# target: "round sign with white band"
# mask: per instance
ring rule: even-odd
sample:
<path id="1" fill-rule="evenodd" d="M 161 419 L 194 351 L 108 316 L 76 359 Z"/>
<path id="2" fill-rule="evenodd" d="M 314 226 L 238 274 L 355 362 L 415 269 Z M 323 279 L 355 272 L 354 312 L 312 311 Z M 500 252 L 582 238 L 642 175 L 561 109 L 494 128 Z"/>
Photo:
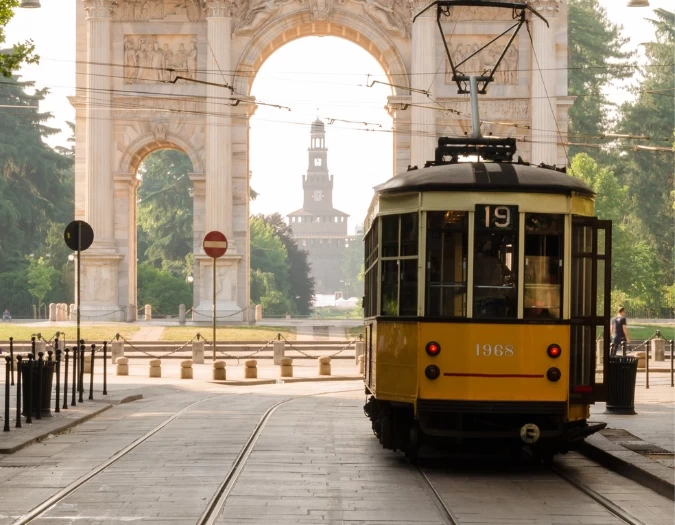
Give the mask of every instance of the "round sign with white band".
<path id="1" fill-rule="evenodd" d="M 204 236 L 203 243 L 203 248 L 206 255 L 215 259 L 224 255 L 227 251 L 228 243 L 226 236 L 222 233 L 218 231 L 211 231 Z"/>

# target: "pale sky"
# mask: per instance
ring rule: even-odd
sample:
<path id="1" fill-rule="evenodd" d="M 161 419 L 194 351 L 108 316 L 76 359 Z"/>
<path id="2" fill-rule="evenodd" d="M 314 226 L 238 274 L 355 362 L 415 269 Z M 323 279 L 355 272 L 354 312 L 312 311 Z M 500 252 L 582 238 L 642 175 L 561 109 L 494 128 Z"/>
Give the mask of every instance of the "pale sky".
<path id="1" fill-rule="evenodd" d="M 387 87 L 365 88 L 367 74 L 383 75 L 381 67 L 365 50 L 347 41 L 332 37 L 308 37 L 291 42 L 275 52 L 262 67 L 253 85 L 252 93 L 260 101 L 292 107 L 291 112 L 260 106 L 251 120 L 251 149 L 250 168 L 253 173 L 252 187 L 262 195 L 250 205 L 252 213 L 287 213 L 302 206 L 301 175 L 306 172 L 309 125 L 316 117 L 358 121 L 369 124 L 326 123 L 329 171 L 335 175 L 334 206 L 350 215 L 350 231 L 363 220 L 374 186 L 392 175 L 392 151 L 391 120 L 384 108 L 389 91 Z M 24 80 L 35 80 L 38 87 L 47 87 L 52 91 L 40 109 L 52 112 L 55 118 L 48 125 L 67 130 L 49 143 L 62 145 L 69 135 L 65 122 L 74 120 L 74 112 L 66 97 L 74 94 L 75 76 L 75 10 L 76 0 L 41 0 L 42 9 L 19 9 L 7 28 L 8 45 L 32 37 L 42 58 L 40 64 L 25 66 L 20 72 Z M 654 8 L 673 9 L 673 0 L 650 0 L 650 8 L 627 8 L 628 0 L 600 0 L 611 20 L 624 26 L 624 33 L 631 38 L 629 49 L 639 49 L 639 44 L 653 39 L 652 26 L 644 20 Z M 607 90 L 614 102 L 621 103 L 629 96 L 623 86 L 613 86 Z"/>

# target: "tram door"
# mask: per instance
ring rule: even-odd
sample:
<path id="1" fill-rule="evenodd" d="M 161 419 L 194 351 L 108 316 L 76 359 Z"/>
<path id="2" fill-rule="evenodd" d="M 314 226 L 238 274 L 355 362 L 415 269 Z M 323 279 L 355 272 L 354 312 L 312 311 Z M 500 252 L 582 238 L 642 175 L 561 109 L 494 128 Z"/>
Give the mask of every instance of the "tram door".
<path id="1" fill-rule="evenodd" d="M 610 295 L 611 291 L 611 221 L 605 221 L 592 217 L 573 217 L 572 228 L 571 311 L 571 325 L 570 402 L 574 404 L 583 404 L 606 400 L 606 390 L 609 354 L 609 325 L 611 313 Z M 602 366 L 602 371 L 597 370 Z"/>

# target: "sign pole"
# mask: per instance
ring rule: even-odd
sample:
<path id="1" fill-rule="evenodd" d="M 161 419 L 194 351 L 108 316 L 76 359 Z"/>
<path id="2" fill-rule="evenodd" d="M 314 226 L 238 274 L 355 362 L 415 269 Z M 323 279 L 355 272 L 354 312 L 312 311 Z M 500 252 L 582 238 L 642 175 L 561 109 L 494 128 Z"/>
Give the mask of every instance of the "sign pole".
<path id="1" fill-rule="evenodd" d="M 80 313 L 80 308 L 81 270 L 80 259 L 82 239 L 82 226 L 81 222 L 78 222 L 77 259 L 77 276 L 76 299 L 77 314 L 76 319 L 77 343 L 78 349 L 80 344 L 80 324 L 81 320 Z"/>
<path id="2" fill-rule="evenodd" d="M 216 357 L 216 265 L 217 259 L 213 257 L 213 319 L 213 360 L 215 363 Z"/>

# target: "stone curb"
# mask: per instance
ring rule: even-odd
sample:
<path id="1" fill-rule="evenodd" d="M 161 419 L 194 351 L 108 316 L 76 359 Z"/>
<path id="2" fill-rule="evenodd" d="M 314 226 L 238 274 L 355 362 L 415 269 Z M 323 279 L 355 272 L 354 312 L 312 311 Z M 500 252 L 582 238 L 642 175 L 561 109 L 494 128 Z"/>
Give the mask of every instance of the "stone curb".
<path id="1" fill-rule="evenodd" d="M 577 450 L 590 459 L 626 478 L 631 480 L 675 502 L 675 485 L 673 481 L 674 471 L 667 467 L 640 454 L 611 441 L 600 434 L 594 434 L 587 438 Z"/>
<path id="2" fill-rule="evenodd" d="M 218 381 L 209 380 L 209 383 L 230 386 L 247 386 L 264 385 L 282 383 L 293 383 L 316 382 L 344 381 L 363 380 L 363 376 L 324 376 L 315 378 L 309 377 L 279 378 L 269 379 L 234 380 Z"/>
<path id="3" fill-rule="evenodd" d="M 99 402 L 106 403 L 112 405 L 119 405 L 131 402 L 138 400 L 143 399 L 143 395 L 139 393 L 120 397 L 111 397 L 105 396 L 103 399 L 95 400 L 95 402 Z"/>
<path id="4" fill-rule="evenodd" d="M 25 441 L 13 446 L 5 448 L 0 448 L 0 454 L 11 454 L 30 445 L 43 440 L 50 435 L 54 435 L 55 436 L 68 430 L 102 413 L 113 406 L 110 404 L 106 404 L 95 410 L 76 419 L 72 419 L 60 426 L 55 427 L 45 431 L 39 435 L 29 438 Z M 20 429 L 15 429 L 20 432 Z"/>

